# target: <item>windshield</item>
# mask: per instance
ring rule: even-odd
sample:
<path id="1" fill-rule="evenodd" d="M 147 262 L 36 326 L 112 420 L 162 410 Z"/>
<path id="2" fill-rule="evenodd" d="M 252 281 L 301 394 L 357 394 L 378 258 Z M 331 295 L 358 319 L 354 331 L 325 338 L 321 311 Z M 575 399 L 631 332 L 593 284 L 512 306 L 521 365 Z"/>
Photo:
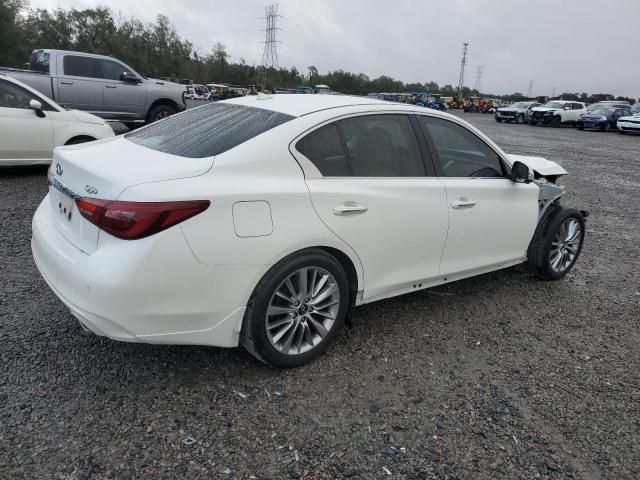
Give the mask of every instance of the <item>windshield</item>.
<path id="1" fill-rule="evenodd" d="M 640 112 L 640 102 L 636 102 L 631 108 L 631 110 L 633 113 L 637 113 Z"/>
<path id="2" fill-rule="evenodd" d="M 555 108 L 560 109 L 564 107 L 565 103 L 555 101 L 551 101 L 543 105 L 544 108 Z"/>
<path id="3" fill-rule="evenodd" d="M 165 153 L 191 158 L 203 158 L 218 155 L 239 145 L 295 117 L 266 109 L 221 103 L 213 103 L 184 112 L 125 135 L 127 140 L 142 146 Z"/>
<path id="4" fill-rule="evenodd" d="M 600 115 L 607 115 L 611 114 L 614 110 L 615 109 L 603 107 L 600 106 L 591 111 L 590 113 Z"/>

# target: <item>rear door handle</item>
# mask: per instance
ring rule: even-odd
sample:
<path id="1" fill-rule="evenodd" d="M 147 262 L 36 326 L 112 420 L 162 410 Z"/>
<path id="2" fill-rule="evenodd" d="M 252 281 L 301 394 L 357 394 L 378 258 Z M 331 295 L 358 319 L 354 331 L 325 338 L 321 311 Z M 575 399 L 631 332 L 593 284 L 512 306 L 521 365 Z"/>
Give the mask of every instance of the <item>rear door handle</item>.
<path id="1" fill-rule="evenodd" d="M 348 215 L 359 214 L 367 212 L 368 208 L 356 202 L 351 201 L 347 201 L 335 207 L 334 207 L 333 211 L 335 215 Z"/>
<path id="2" fill-rule="evenodd" d="M 476 205 L 476 202 L 465 200 L 460 199 L 452 202 L 452 206 L 454 209 L 471 208 Z"/>
<path id="3" fill-rule="evenodd" d="M 73 85 L 73 81 L 67 81 L 61 80 L 61 82 L 60 83 L 64 85 Z"/>
<path id="4" fill-rule="evenodd" d="M 105 85 L 106 88 L 109 88 L 114 89 L 118 87 L 114 85 L 113 85 Z"/>

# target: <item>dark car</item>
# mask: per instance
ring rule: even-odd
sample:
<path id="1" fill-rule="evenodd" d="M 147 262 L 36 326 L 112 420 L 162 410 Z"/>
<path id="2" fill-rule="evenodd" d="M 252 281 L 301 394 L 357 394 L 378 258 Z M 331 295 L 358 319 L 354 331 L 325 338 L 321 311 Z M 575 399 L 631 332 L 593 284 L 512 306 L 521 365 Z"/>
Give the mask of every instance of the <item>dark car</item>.
<path id="1" fill-rule="evenodd" d="M 602 131 L 607 131 L 610 129 L 616 129 L 617 122 L 620 117 L 633 115 L 632 114 L 630 107 L 619 108 L 603 106 L 592 111 L 581 115 L 576 122 L 576 125 L 579 130 L 590 129 L 598 129 Z"/>

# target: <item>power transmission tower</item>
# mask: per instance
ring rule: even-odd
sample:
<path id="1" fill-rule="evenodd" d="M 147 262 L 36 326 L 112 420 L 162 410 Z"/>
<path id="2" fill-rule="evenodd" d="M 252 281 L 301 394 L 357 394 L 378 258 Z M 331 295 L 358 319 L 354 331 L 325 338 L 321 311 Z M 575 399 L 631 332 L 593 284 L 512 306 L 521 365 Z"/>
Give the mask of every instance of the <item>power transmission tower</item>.
<path id="1" fill-rule="evenodd" d="M 480 94 L 481 90 L 482 86 L 481 87 L 482 75 L 484 66 L 479 65 L 478 67 L 477 65 L 476 77 L 474 87 L 475 91 L 476 89 Z"/>
<path id="2" fill-rule="evenodd" d="M 458 87 L 458 101 L 461 101 L 462 97 L 462 91 L 464 79 L 464 75 L 466 62 L 467 53 L 469 44 L 470 43 L 466 42 L 463 44 L 462 55 L 461 66 Z"/>
<path id="3" fill-rule="evenodd" d="M 527 93 L 527 97 L 531 99 L 532 97 L 533 99 L 533 89 L 534 79 L 532 79 L 529 81 L 529 85 Z"/>
<path id="4" fill-rule="evenodd" d="M 263 82 L 266 87 L 267 77 L 267 73 L 269 69 L 278 69 L 279 67 L 277 51 L 277 43 L 280 43 L 277 39 L 277 31 L 280 30 L 277 26 L 277 20 L 280 16 L 278 13 L 278 4 L 272 4 L 265 7 L 265 12 L 266 16 L 264 18 L 266 22 L 264 48 L 261 65 L 263 69 Z"/>

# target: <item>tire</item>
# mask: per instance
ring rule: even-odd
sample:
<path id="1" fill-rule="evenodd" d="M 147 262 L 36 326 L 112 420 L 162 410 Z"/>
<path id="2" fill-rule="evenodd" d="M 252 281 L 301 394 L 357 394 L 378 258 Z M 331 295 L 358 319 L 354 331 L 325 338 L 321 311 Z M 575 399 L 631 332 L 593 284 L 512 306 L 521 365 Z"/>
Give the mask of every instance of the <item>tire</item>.
<path id="1" fill-rule="evenodd" d="M 620 134 L 625 134 L 627 133 L 623 130 L 619 129 L 618 132 Z"/>
<path id="2" fill-rule="evenodd" d="M 540 222 L 528 249 L 528 262 L 535 274 L 544 280 L 557 280 L 563 278 L 573 267 L 580 255 L 585 237 L 585 219 L 582 213 L 575 209 L 562 207 L 558 205 L 551 205 Z M 559 239 L 561 239 L 561 247 L 557 248 Z"/>
<path id="3" fill-rule="evenodd" d="M 316 358 L 331 342 L 343 325 L 350 303 L 348 277 L 343 267 L 337 259 L 322 250 L 308 249 L 289 255 L 272 267 L 256 286 L 245 311 L 240 343 L 257 359 L 277 367 L 288 368 L 300 366 Z M 302 277 L 306 279 L 307 290 L 303 286 Z"/>
<path id="4" fill-rule="evenodd" d="M 495 122 L 501 123 L 502 121 L 502 119 L 498 118 L 494 119 L 497 121 Z"/>
<path id="5" fill-rule="evenodd" d="M 581 131 L 584 131 L 584 126 L 577 126 L 577 129 Z"/>
<path id="6" fill-rule="evenodd" d="M 603 132 L 608 132 L 610 130 L 610 126 L 609 122 L 607 122 L 599 129 Z"/>
<path id="7" fill-rule="evenodd" d="M 147 119 L 147 123 L 150 123 L 161 120 L 167 117 L 176 113 L 176 109 L 172 108 L 171 106 L 165 105 L 158 105 L 150 110 Z"/>
<path id="8" fill-rule="evenodd" d="M 514 121 L 516 124 L 520 124 L 524 123 L 524 116 L 521 114 L 520 114 L 516 116 Z"/>
<path id="9" fill-rule="evenodd" d="M 561 118 L 560 116 L 554 115 L 551 121 L 551 126 L 555 127 L 559 127 L 561 124 L 562 123 Z"/>

